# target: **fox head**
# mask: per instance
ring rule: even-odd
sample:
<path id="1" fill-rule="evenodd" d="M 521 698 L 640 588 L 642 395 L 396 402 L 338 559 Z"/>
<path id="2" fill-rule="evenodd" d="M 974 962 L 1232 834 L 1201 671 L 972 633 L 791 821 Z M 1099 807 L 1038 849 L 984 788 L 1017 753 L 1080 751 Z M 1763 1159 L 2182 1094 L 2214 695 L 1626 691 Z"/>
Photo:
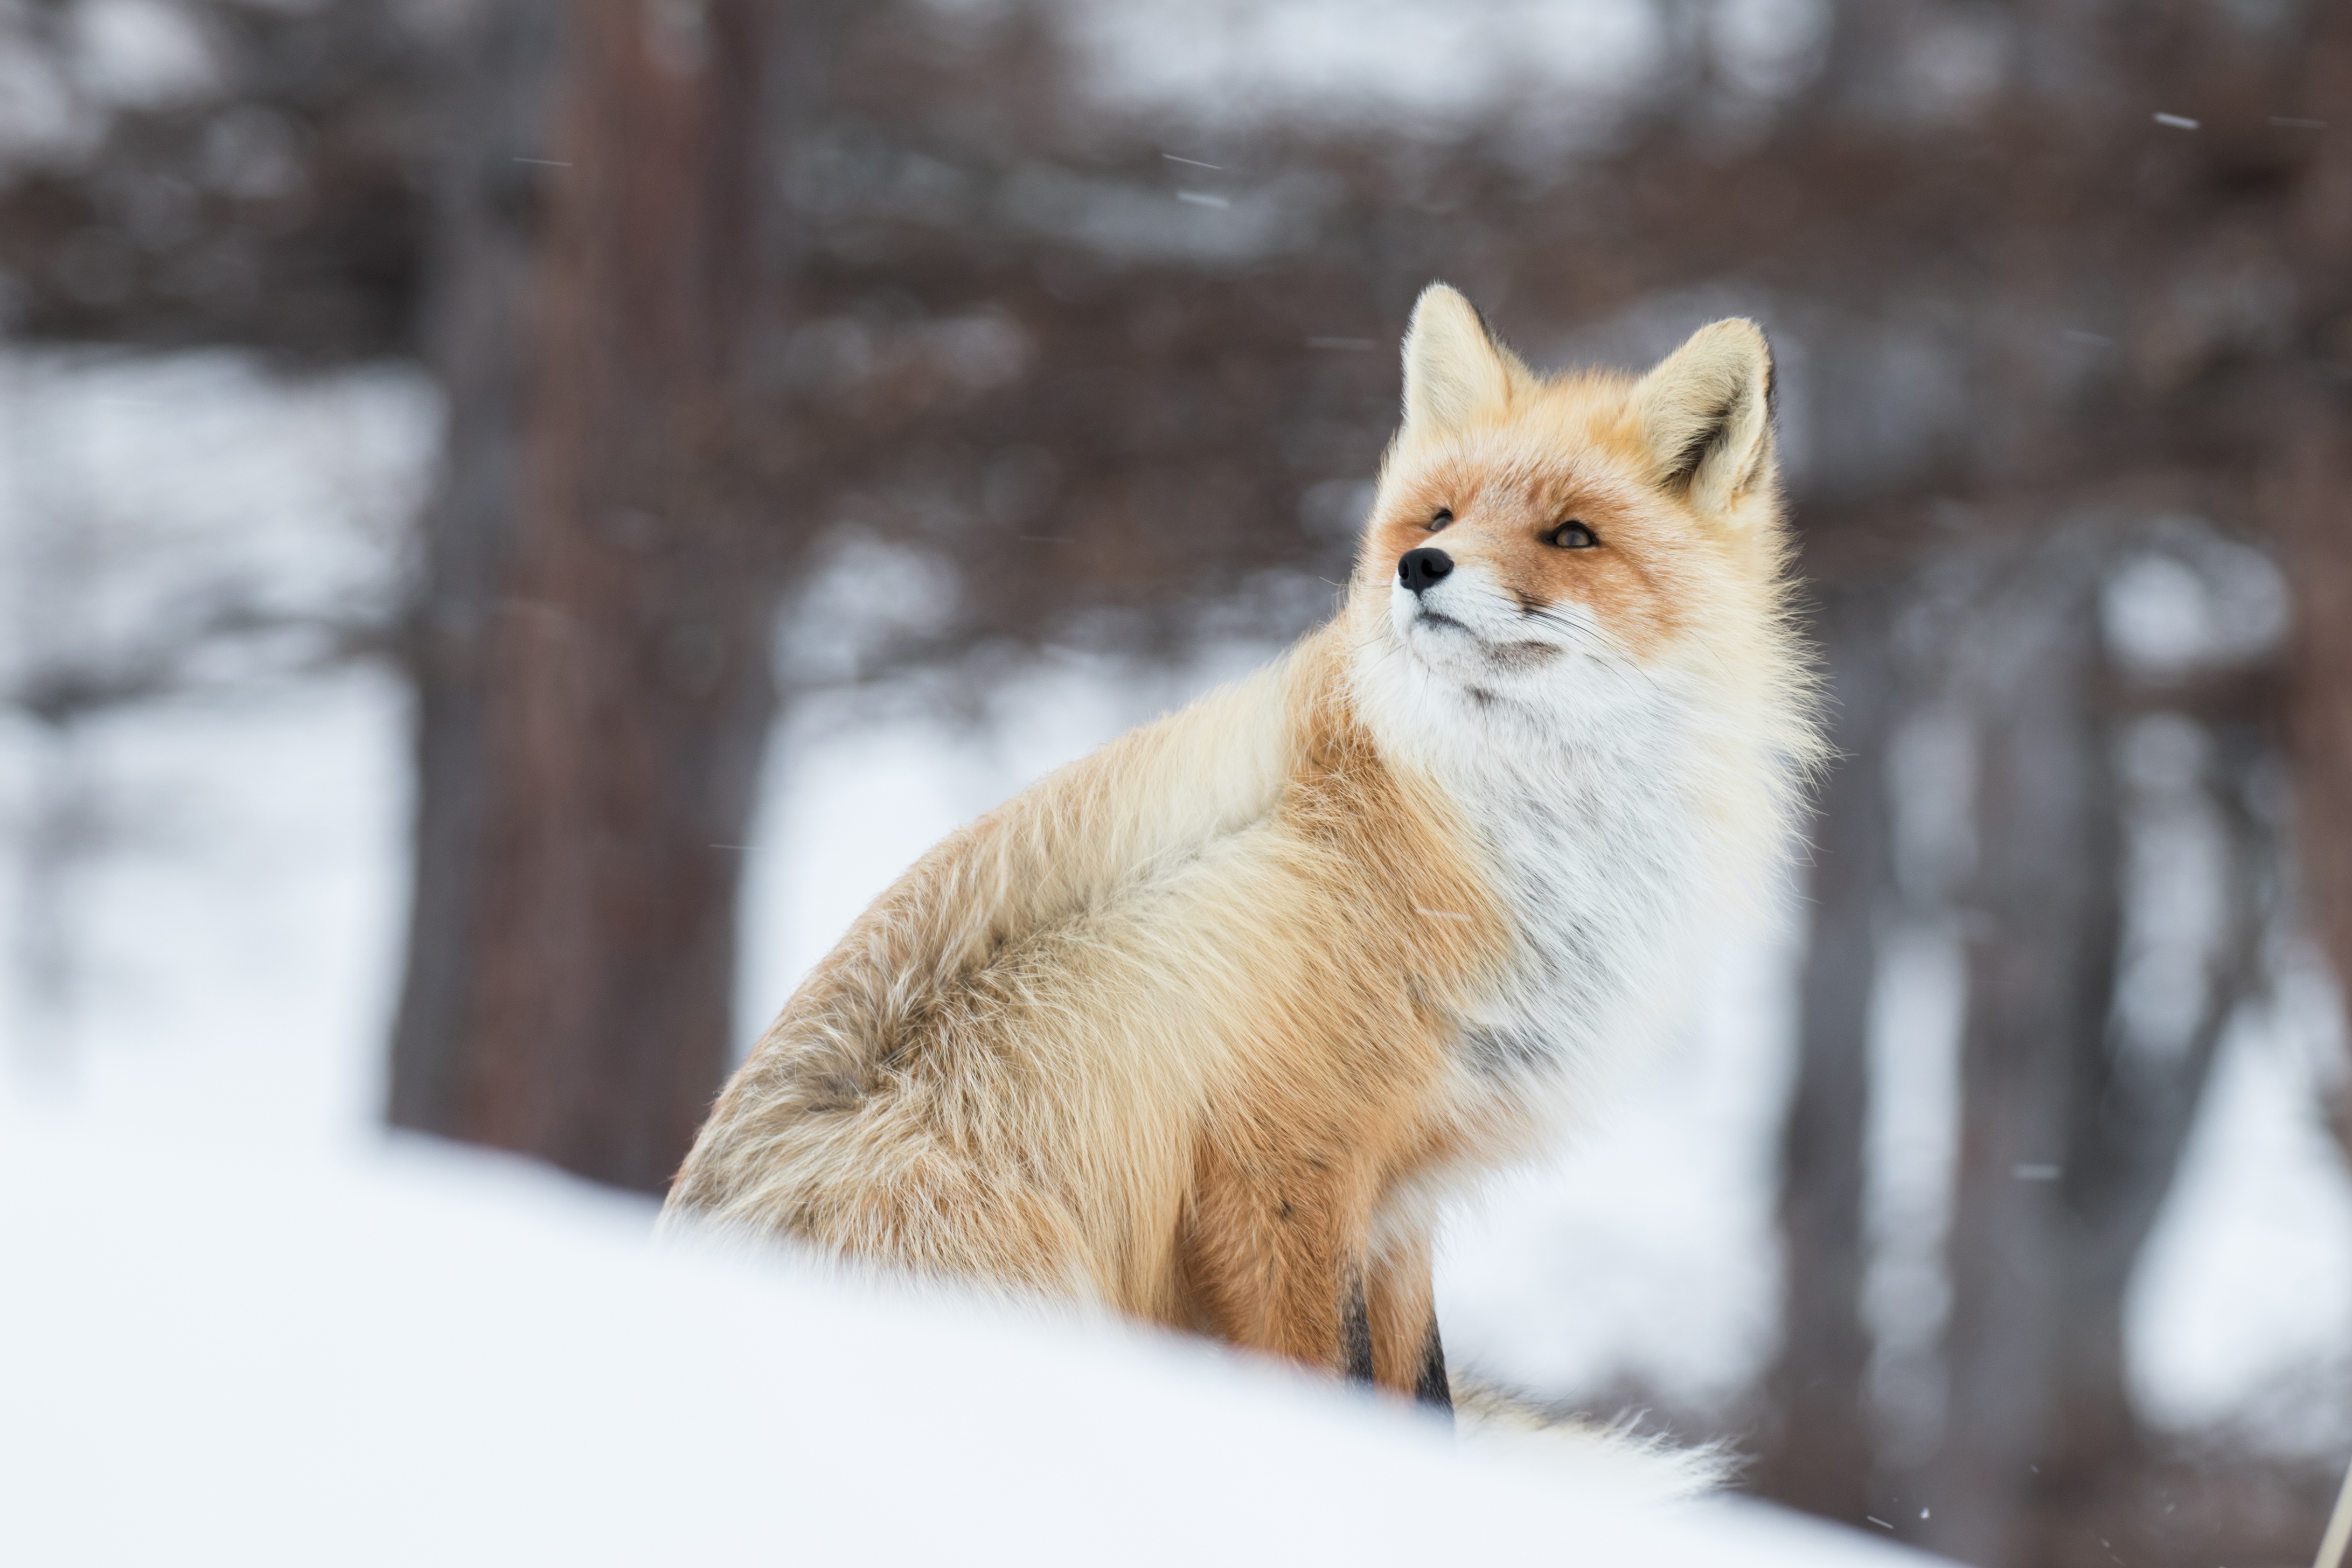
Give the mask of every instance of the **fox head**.
<path id="1" fill-rule="evenodd" d="M 1438 283 L 1420 296 L 1404 344 L 1404 419 L 1385 459 L 1350 597 L 1360 634 L 1387 660 L 1404 659 L 1431 685 L 1456 689 L 1483 705 L 1538 704 L 1601 692 L 1679 669 L 1703 679 L 1782 685 L 1790 672 L 1770 350 L 1760 329 L 1743 319 L 1714 322 L 1641 378 L 1591 371 L 1540 377 L 1496 340 L 1462 294 Z"/>

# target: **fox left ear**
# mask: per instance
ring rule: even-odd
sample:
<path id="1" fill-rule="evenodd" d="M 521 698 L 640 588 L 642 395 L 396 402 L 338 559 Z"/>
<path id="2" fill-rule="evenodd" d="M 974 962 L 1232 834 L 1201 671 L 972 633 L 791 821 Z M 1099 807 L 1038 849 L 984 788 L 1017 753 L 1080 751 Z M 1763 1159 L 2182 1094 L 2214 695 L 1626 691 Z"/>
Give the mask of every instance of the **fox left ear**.
<path id="1" fill-rule="evenodd" d="M 1444 283 L 1433 283 L 1419 296 L 1403 345 L 1404 431 L 1413 434 L 1433 434 L 1460 428 L 1482 413 L 1507 407 L 1514 387 L 1533 380 L 1523 363 L 1493 338 L 1483 318 L 1463 294 Z"/>
<path id="2" fill-rule="evenodd" d="M 1654 462 L 1654 482 L 1683 494 L 1700 513 L 1721 517 L 1738 498 L 1772 482 L 1778 473 L 1774 429 L 1774 372 L 1769 341 L 1752 320 L 1730 318 L 1701 329 L 1636 385 L 1631 402 L 1643 439 Z"/>

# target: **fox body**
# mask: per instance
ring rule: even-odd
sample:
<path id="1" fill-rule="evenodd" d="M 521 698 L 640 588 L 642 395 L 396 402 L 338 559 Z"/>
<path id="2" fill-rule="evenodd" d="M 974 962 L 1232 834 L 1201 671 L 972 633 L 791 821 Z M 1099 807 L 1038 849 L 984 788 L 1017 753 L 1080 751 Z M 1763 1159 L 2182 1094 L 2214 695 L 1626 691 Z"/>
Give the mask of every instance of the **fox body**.
<path id="1" fill-rule="evenodd" d="M 1743 320 L 1707 327 L 1646 376 L 1534 374 L 1500 345 L 1459 293 L 1433 285 L 1418 302 L 1405 345 L 1405 404 L 1342 611 L 1271 666 L 1062 769 L 938 846 L 880 898 L 802 986 L 719 1099 L 671 1191 L 671 1215 L 802 1241 L 868 1263 L 1104 1305 L 1444 1402 L 1447 1385 L 1432 1308 L 1431 1256 L 1438 1196 L 1556 1137 L 1608 1058 L 1642 1047 L 1691 988 L 1709 916 L 1754 890 L 1788 841 L 1799 778 L 1818 749 L 1805 653 L 1790 622 L 1766 342 Z"/>

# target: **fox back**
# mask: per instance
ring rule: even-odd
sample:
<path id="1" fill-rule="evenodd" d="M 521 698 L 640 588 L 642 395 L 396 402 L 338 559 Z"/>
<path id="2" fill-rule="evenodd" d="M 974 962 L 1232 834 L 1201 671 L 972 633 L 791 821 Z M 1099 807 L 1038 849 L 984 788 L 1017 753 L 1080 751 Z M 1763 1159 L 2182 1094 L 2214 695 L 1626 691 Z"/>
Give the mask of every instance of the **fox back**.
<path id="1" fill-rule="evenodd" d="M 1800 779 L 1820 752 L 1806 654 L 1790 622 L 1766 343 L 1748 322 L 1717 322 L 1640 380 L 1597 372 L 1539 378 L 1496 341 L 1461 295 L 1433 285 L 1418 302 L 1405 345 L 1405 404 L 1342 611 L 1272 666 L 1054 774 L 933 850 L 881 897 L 799 989 L 722 1095 L 674 1185 L 668 1212 L 729 1229 L 789 1238 L 864 1262 L 1111 1307 L 1445 1403 L 1448 1379 L 1431 1304 L 1430 1258 L 1438 1197 L 1561 1134 L 1608 1062 L 1645 1048 L 1689 993 L 1709 930 L 1751 904 L 1790 839 Z"/>

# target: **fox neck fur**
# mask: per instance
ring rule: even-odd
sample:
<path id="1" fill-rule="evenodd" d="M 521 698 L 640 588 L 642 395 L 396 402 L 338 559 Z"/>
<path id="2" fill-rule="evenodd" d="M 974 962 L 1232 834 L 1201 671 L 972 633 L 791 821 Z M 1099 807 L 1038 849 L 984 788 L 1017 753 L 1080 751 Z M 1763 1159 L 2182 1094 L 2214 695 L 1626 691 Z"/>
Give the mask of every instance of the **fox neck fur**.
<path id="1" fill-rule="evenodd" d="M 1344 610 L 1276 664 L 1057 772 L 934 849 L 875 904 L 799 989 L 719 1099 L 671 1192 L 671 1215 L 814 1246 L 850 1260 L 1110 1307 L 1441 1400 L 1445 1383 L 1429 1285 L 1436 1195 L 1555 1135 L 1611 1059 L 1641 1050 L 1686 992 L 1708 925 L 1751 898 L 1788 840 L 1799 775 L 1818 756 L 1804 653 L 1789 623 L 1764 340 L 1747 322 L 1717 323 L 1640 382 L 1601 374 L 1539 380 L 1498 344 L 1460 295 L 1435 285 L 1418 304 L 1405 351 L 1405 405 Z"/>

